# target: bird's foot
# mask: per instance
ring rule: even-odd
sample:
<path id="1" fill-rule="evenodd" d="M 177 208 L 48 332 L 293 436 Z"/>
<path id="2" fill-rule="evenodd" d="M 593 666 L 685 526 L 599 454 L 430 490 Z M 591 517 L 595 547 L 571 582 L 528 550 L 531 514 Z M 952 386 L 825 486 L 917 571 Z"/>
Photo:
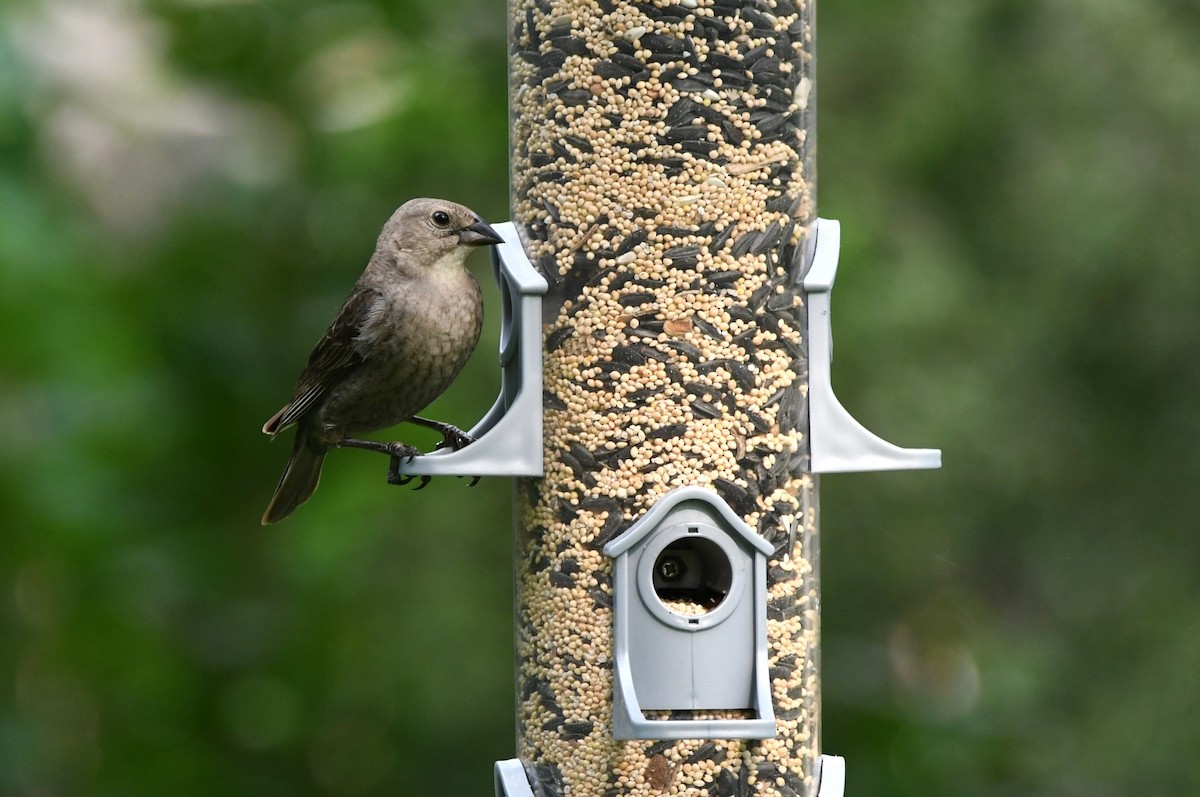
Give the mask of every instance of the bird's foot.
<path id="1" fill-rule="evenodd" d="M 447 448 L 453 451 L 458 451 L 477 440 L 469 434 L 454 426 L 447 424 L 441 431 L 443 435 L 443 440 L 435 447 L 435 451 Z"/>
<path id="2" fill-rule="evenodd" d="M 475 442 L 475 438 L 466 432 L 451 424 L 414 415 L 409 422 L 436 430 L 442 434 L 443 440 L 436 446 L 434 450 L 448 449 L 452 451 L 458 451 Z"/>
<path id="3" fill-rule="evenodd" d="M 387 476 L 387 480 L 389 484 L 400 486 L 406 485 L 415 479 L 415 475 L 400 473 L 401 464 L 411 463 L 416 456 L 420 455 L 419 451 L 411 446 L 395 443 L 397 451 L 392 455 Z M 431 478 L 429 475 L 420 475 L 421 482 L 414 490 L 423 489 L 429 482 Z"/>
<path id="4" fill-rule="evenodd" d="M 466 485 L 469 487 L 473 487 L 479 482 L 481 477 L 477 475 L 471 477 L 471 481 Z M 457 475 L 456 477 L 461 479 L 466 477 L 463 475 Z"/>

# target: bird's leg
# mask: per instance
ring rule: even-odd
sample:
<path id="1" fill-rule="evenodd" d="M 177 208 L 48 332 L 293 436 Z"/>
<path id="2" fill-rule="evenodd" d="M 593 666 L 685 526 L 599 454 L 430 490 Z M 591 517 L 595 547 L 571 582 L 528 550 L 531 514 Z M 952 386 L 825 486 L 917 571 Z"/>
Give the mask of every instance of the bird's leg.
<path id="1" fill-rule="evenodd" d="M 342 438 L 333 445 L 339 448 L 357 448 L 385 454 L 398 459 L 403 459 L 410 462 L 422 453 L 415 447 L 398 442 L 383 443 L 376 441 L 351 438 Z"/>
<path id="2" fill-rule="evenodd" d="M 401 462 L 409 463 L 422 453 L 416 448 L 399 442 L 383 443 L 375 441 L 350 438 L 343 438 L 336 443 L 335 447 L 346 448 L 359 448 L 389 455 L 391 458 L 387 475 L 388 484 L 399 485 L 404 485 L 412 481 L 416 477 L 400 473 Z M 430 476 L 423 474 L 418 490 L 426 486 L 430 480 Z"/>
<path id="3" fill-rule="evenodd" d="M 475 438 L 451 424 L 417 416 L 409 418 L 409 422 L 435 430 L 443 435 L 443 441 L 436 446 L 435 450 L 446 448 L 455 451 L 459 450 L 474 442 Z"/>

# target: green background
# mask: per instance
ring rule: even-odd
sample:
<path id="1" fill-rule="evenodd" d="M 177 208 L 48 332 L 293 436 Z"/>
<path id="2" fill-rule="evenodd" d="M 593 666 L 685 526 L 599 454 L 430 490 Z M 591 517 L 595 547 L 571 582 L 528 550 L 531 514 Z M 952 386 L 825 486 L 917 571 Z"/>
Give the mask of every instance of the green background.
<path id="1" fill-rule="evenodd" d="M 439 479 L 418 495 L 386 486 L 384 459 L 362 452 L 334 453 L 316 498 L 280 527 L 257 523 L 290 445 L 257 430 L 286 399 L 300 365 L 363 266 L 381 223 L 403 199 L 426 194 L 461 200 L 494 222 L 507 216 L 505 10 L 500 0 L 330 3 L 313 0 L 5 0 L 0 22 L 0 795 L 489 795 L 492 761 L 513 755 L 509 481 Z M 1200 355 L 1200 152 L 1200 10 L 1185 0 L 859 0 L 821 5 L 819 60 L 819 209 L 843 223 L 843 253 L 834 304 L 837 394 L 866 427 L 899 444 L 943 448 L 943 470 L 823 478 L 824 749 L 848 758 L 848 794 L 935 797 L 1194 795 L 1200 793 L 1200 542 Z M 494 322 L 467 374 L 430 414 L 467 425 L 487 407 L 496 387 Z"/>

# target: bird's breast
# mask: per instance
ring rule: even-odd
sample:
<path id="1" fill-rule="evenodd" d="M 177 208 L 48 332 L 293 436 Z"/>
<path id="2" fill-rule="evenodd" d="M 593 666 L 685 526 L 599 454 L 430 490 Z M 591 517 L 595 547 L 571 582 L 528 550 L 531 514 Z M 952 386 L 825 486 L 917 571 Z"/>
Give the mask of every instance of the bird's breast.
<path id="1" fill-rule="evenodd" d="M 397 424 L 415 415 L 442 393 L 458 374 L 477 344 L 482 324 L 482 303 L 479 287 L 469 273 L 460 269 L 457 274 L 429 273 L 429 280 L 384 288 L 377 313 L 371 312 L 359 332 L 357 344 L 364 361 L 332 392 L 322 414 L 325 427 L 341 434 L 373 430 Z"/>

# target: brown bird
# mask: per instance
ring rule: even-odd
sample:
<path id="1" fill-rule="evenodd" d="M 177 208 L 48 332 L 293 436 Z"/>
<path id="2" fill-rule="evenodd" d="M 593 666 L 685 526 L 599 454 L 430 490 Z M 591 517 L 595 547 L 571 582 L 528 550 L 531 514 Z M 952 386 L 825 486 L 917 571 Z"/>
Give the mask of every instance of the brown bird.
<path id="1" fill-rule="evenodd" d="M 317 486 L 324 457 L 332 448 L 355 447 L 392 455 L 389 481 L 403 483 L 397 471 L 400 460 L 420 454 L 413 446 L 358 439 L 351 436 L 409 422 L 439 430 L 444 438 L 439 447 L 461 448 L 473 440 L 455 426 L 415 415 L 444 391 L 461 369 L 478 342 L 484 310 L 479 286 L 464 264 L 473 248 L 501 243 L 499 235 L 468 208 L 445 200 L 421 198 L 403 204 L 384 225 L 369 263 L 332 324 L 312 352 L 296 384 L 291 401 L 267 421 L 261 430 L 272 437 L 295 423 L 297 429 L 291 457 L 261 522 L 265 525 L 281 521 L 311 496 Z"/>

